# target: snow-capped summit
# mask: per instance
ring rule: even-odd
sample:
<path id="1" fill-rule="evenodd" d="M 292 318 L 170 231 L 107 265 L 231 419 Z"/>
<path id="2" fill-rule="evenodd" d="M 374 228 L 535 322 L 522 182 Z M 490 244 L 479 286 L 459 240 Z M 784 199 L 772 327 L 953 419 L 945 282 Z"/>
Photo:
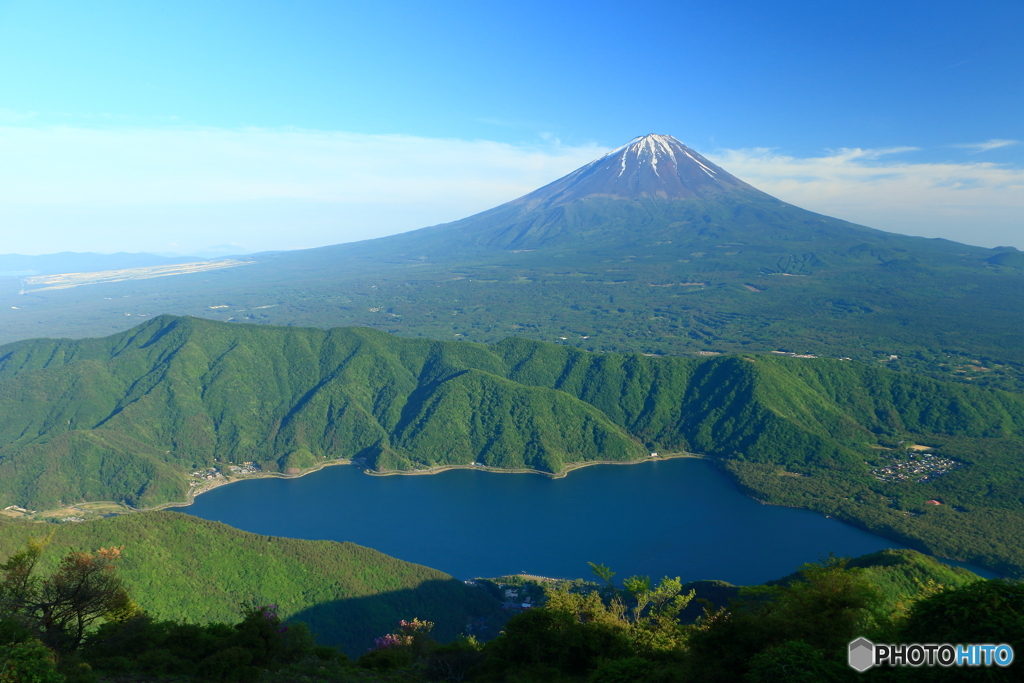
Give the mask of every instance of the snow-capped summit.
<path id="1" fill-rule="evenodd" d="M 513 202 L 534 207 L 541 206 L 552 207 L 588 197 L 603 197 L 619 199 L 656 198 L 669 199 L 683 199 L 704 198 L 736 190 L 761 193 L 754 188 L 728 173 L 673 137 L 668 135 L 650 134 L 637 138 L 566 176 Z"/>
<path id="2" fill-rule="evenodd" d="M 687 164 L 687 159 L 696 164 L 713 180 L 718 172 L 712 169 L 708 161 L 671 136 L 650 134 L 638 137 L 602 158 L 610 157 L 620 162 L 620 169 L 616 176 L 621 177 L 629 172 L 636 174 L 643 165 L 648 164 L 655 175 L 660 176 L 658 169 L 659 159 L 663 161 L 663 172 L 667 161 L 670 165 L 670 171 L 678 174 L 680 161 Z"/>
<path id="3" fill-rule="evenodd" d="M 655 233 L 670 241 L 676 241 L 678 231 L 713 212 L 716 204 L 730 216 L 748 210 L 743 207 L 758 206 L 760 210 L 776 210 L 785 204 L 735 177 L 669 135 L 644 135 L 543 187 L 491 209 L 461 220 L 383 239 L 378 244 L 401 244 L 395 253 L 423 255 L 448 254 L 456 243 L 463 250 L 530 250 L 543 247 L 565 246 L 616 249 L 636 239 L 650 240 Z M 673 224 L 670 230 L 661 224 Z"/>

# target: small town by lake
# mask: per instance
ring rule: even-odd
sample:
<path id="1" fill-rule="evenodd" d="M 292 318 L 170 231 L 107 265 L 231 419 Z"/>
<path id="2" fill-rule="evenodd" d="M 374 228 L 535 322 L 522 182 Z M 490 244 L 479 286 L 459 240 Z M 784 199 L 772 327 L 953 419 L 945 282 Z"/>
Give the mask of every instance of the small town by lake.
<path id="1" fill-rule="evenodd" d="M 461 579 L 522 573 L 561 578 L 589 577 L 588 561 L 608 565 L 622 577 L 637 575 L 681 577 L 685 581 L 715 578 L 737 584 L 753 584 L 779 578 L 830 553 L 851 557 L 901 545 L 810 511 L 761 504 L 740 492 L 730 480 L 705 459 L 681 458 L 626 466 L 600 465 L 577 469 L 564 478 L 455 469 L 430 476 L 368 476 L 357 466 L 332 466 L 296 479 L 255 479 L 210 490 L 179 511 L 264 535 L 355 542 L 404 560 L 437 568 Z M 987 576 L 993 574 L 962 564 Z"/>

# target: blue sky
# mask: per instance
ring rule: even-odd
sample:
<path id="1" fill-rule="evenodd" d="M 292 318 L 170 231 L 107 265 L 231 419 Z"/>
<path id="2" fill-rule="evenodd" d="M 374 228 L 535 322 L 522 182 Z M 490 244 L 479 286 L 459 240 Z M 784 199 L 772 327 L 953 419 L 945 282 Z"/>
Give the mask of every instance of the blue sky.
<path id="1" fill-rule="evenodd" d="M 1024 3 L 1006 2 L 661 2 L 202 2 L 0 2 L 0 252 L 44 253 L 62 250 L 189 252 L 224 243 L 240 251 L 318 246 L 396 232 L 462 217 L 532 190 L 642 133 L 672 134 L 760 189 L 807 208 L 892 231 L 1024 248 L 1024 70 Z"/>

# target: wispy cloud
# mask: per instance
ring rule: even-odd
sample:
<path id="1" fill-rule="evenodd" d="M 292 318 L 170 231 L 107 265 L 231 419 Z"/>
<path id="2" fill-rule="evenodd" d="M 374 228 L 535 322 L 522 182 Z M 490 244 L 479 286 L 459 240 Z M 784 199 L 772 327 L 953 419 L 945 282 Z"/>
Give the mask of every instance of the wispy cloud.
<path id="1" fill-rule="evenodd" d="M 464 217 L 520 196 L 608 152 L 597 145 L 567 146 L 551 135 L 532 147 L 481 140 L 438 139 L 398 135 L 367 135 L 319 130 L 44 126 L 10 122 L 0 125 L 0 225 L 5 226 L 0 251 L 30 253 L 64 250 L 197 251 L 217 244 L 240 243 L 251 249 L 278 249 L 317 246 L 390 234 Z M 948 238 L 990 246 L 1009 244 L 1024 247 L 1024 170 L 990 163 L 914 163 L 911 147 L 839 149 L 805 159 L 766 149 L 701 151 L 735 175 L 784 200 L 812 210 L 890 231 Z"/>
<path id="2" fill-rule="evenodd" d="M 0 125 L 0 216 L 8 226 L 24 225 L 24 231 L 13 230 L 2 251 L 39 250 L 25 245 L 43 229 L 51 232 L 47 243 L 71 249 L 169 250 L 171 241 L 181 245 L 173 250 L 200 249 L 219 242 L 236 241 L 264 249 L 315 246 L 383 235 L 464 217 L 514 198 L 551 181 L 604 153 L 595 145 L 567 146 L 551 139 L 532 146 L 516 146 L 483 140 L 436 139 L 401 135 L 368 135 L 316 130 L 282 129 L 17 127 Z M 85 231 L 72 225 L 94 224 Z"/>
<path id="3" fill-rule="evenodd" d="M 736 176 L 785 201 L 822 213 L 893 232 L 950 239 L 986 246 L 1005 244 L 1024 247 L 1024 169 L 984 162 L 964 163 L 923 163 L 888 157 L 914 148 L 864 149 L 842 149 L 817 157 L 795 157 L 762 148 L 758 149 L 724 150 L 705 154 Z"/>
<path id="4" fill-rule="evenodd" d="M 568 147 L 554 141 L 530 148 L 493 142 L 390 135 L 369 135 L 305 130 L 143 129 L 28 128 L 0 127 L 0 201 L 22 204 L 143 204 L 291 199 L 334 203 L 433 202 L 489 206 L 488 202 L 509 200 L 600 155 L 604 151 L 596 146 Z"/>
<path id="5" fill-rule="evenodd" d="M 992 139 L 985 142 L 977 143 L 966 143 L 950 145 L 953 147 L 969 149 L 976 153 L 984 152 L 990 150 L 1018 144 L 1018 140 L 996 139 Z"/>
<path id="6" fill-rule="evenodd" d="M 34 120 L 38 115 L 36 112 L 15 110 L 0 107 L 0 125 L 13 124 L 22 124 Z"/>

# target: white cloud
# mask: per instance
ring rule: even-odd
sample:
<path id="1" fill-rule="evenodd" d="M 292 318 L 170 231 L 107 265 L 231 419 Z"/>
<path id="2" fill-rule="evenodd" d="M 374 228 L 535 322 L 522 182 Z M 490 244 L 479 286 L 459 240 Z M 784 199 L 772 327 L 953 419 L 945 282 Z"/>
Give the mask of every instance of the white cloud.
<path id="1" fill-rule="evenodd" d="M 594 145 L 567 146 L 550 137 L 535 146 L 518 146 L 482 140 L 435 139 L 400 135 L 369 135 L 299 129 L 133 128 L 44 127 L 12 122 L 0 127 L 0 253 L 45 253 L 63 250 L 193 252 L 224 244 L 244 244 L 248 250 L 312 247 L 390 234 L 464 217 L 520 196 L 596 158 L 608 150 Z M 941 164 L 907 162 L 899 156 L 913 147 L 875 149 L 843 149 L 807 159 L 784 155 L 769 149 L 727 150 L 706 154 L 731 173 L 784 200 L 812 210 L 890 231 L 954 239 L 987 246 L 1007 244 L 1024 247 L 1024 170 L 989 163 Z"/>
<path id="2" fill-rule="evenodd" d="M 0 107 L 0 124 L 22 124 L 32 120 L 38 115 L 34 112 L 18 111 Z"/>
<path id="3" fill-rule="evenodd" d="M 483 196 L 483 201 L 530 189 L 538 182 L 547 182 L 603 153 L 597 146 L 567 147 L 557 144 L 527 148 L 492 142 L 424 138 L 396 135 L 364 135 L 306 130 L 140 129 L 91 129 L 60 127 L 41 129 L 0 127 L 0 201 L 24 204 L 129 205 L 160 203 L 239 201 L 285 199 L 349 203 L 444 201 L 443 195 Z"/>
<path id="4" fill-rule="evenodd" d="M 990 150 L 1018 144 L 1018 140 L 996 139 L 992 139 L 985 142 L 977 143 L 966 143 L 950 145 L 953 147 L 970 149 L 977 153 L 984 152 Z"/>
<path id="5" fill-rule="evenodd" d="M 389 234 L 463 217 L 522 195 L 600 156 L 605 150 L 592 145 L 571 147 L 552 140 L 530 148 L 480 140 L 434 139 L 400 135 L 366 135 L 314 130 L 33 127 L 0 126 L 0 216 L 6 224 L 25 228 L 9 236 L 0 251 L 34 253 L 58 250 L 164 250 L 172 240 L 188 251 L 226 242 L 241 242 L 261 250 L 314 246 Z M 40 246 L 41 230 L 49 233 Z"/>
<path id="6" fill-rule="evenodd" d="M 723 150 L 706 155 L 734 175 L 783 200 L 814 211 L 888 231 L 931 237 L 940 237 L 983 246 L 1011 245 L 1024 248 L 1024 169 L 989 163 L 917 163 L 888 157 L 914 148 L 868 149 L 842 149 L 819 157 L 799 158 L 763 149 Z"/>

